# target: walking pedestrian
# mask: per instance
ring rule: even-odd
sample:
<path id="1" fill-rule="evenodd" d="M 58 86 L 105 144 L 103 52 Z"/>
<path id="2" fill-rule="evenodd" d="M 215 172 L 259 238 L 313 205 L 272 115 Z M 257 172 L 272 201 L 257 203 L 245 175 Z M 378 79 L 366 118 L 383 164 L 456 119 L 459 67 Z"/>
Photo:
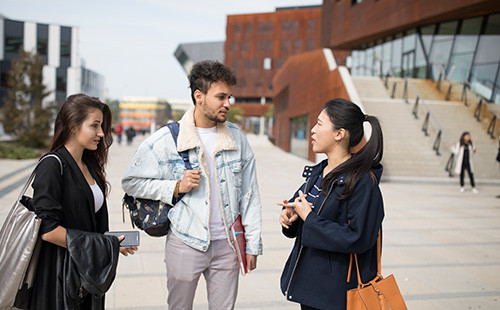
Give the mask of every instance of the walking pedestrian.
<path id="1" fill-rule="evenodd" d="M 189 76 L 191 95 L 194 106 L 184 114 L 180 122 L 179 133 L 176 146 L 168 126 L 155 132 L 140 145 L 122 182 L 123 189 L 130 196 L 162 201 L 170 205 L 179 194 L 186 193 L 169 212 L 168 216 L 171 222 L 170 230 L 166 238 L 165 259 L 167 273 L 168 305 L 170 310 L 192 310 L 195 292 L 199 278 L 203 274 L 207 284 L 209 309 L 234 309 L 238 288 L 239 267 L 235 250 L 229 235 L 229 228 L 240 215 L 246 236 L 246 260 L 250 271 L 256 268 L 257 256 L 262 253 L 261 230 L 261 205 L 257 182 L 254 155 L 243 132 L 235 125 L 226 121 L 233 87 L 236 83 L 236 77 L 228 67 L 216 61 L 203 61 L 194 65 Z M 182 159 L 178 152 L 188 151 L 192 170 L 186 170 Z"/>
<path id="2" fill-rule="evenodd" d="M 75 267 L 80 274 L 87 273 L 92 274 L 95 285 L 104 279 L 109 279 L 102 286 L 98 286 L 99 290 L 107 289 L 112 283 L 115 273 L 118 250 L 124 255 L 133 254 L 137 248 L 118 248 L 118 240 L 114 237 L 101 235 L 109 228 L 106 198 L 109 189 L 104 168 L 108 158 L 108 150 L 112 142 L 111 129 L 111 113 L 109 107 L 96 99 L 83 94 L 69 96 L 61 108 L 56 118 L 53 137 L 48 150 L 57 156 L 61 163 L 55 157 L 48 157 L 41 162 L 36 169 L 36 175 L 32 186 L 34 190 L 33 200 L 36 214 L 41 220 L 40 234 L 43 241 L 41 248 L 30 305 L 30 309 L 104 309 L 104 297 L 94 292 L 90 293 L 80 287 L 76 287 L 76 292 L 69 291 L 76 280 L 72 274 L 74 262 L 85 261 Z M 71 251 L 70 237 L 77 234 L 80 240 L 74 243 L 79 244 L 88 237 L 94 241 L 86 243 L 85 255 L 81 255 L 81 248 L 76 253 Z"/>
<path id="3" fill-rule="evenodd" d="M 115 126 L 115 130 L 114 130 L 117 137 L 118 143 L 120 146 L 122 141 L 123 127 L 122 128 L 121 124 L 117 124 L 119 125 Z"/>
<path id="4" fill-rule="evenodd" d="M 281 276 L 281 289 L 287 300 L 300 303 L 302 309 L 346 309 L 347 290 L 357 287 L 357 275 L 350 275 L 352 264 L 350 254 L 357 254 L 362 281 L 366 283 L 377 275 L 377 238 L 384 216 L 383 199 L 378 185 L 382 172 L 383 137 L 380 125 L 376 117 L 365 115 L 357 105 L 345 99 L 334 99 L 327 102 L 311 132 L 312 149 L 316 153 L 325 153 L 328 158 L 314 166 L 306 166 L 303 175 L 306 181 L 290 199 L 278 204 L 284 207 L 279 218 L 283 234 L 287 237 L 296 239 Z M 361 149 L 352 155 L 350 151 L 362 141 L 364 134 L 363 125 L 367 121 L 372 127 L 371 137 Z"/>
<path id="5" fill-rule="evenodd" d="M 477 150 L 472 142 L 470 132 L 465 131 L 462 134 L 459 141 L 453 146 L 452 145 L 451 151 L 456 155 L 455 173 L 460 175 L 460 192 L 464 192 L 464 182 L 465 170 L 468 173 L 473 193 L 478 194 L 479 192 L 475 185 L 474 177 L 473 172 L 473 164 L 472 157 Z"/>

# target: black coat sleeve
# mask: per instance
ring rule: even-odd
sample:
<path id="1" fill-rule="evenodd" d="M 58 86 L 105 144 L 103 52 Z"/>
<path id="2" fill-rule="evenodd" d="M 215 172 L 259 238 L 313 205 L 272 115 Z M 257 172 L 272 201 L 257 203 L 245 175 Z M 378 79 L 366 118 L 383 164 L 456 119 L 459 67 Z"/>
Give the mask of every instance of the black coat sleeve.
<path id="1" fill-rule="evenodd" d="M 377 182 L 370 177 L 367 173 L 357 184 L 352 194 L 346 201 L 348 210 L 347 215 L 348 219 L 348 223 L 340 224 L 329 219 L 326 219 L 312 212 L 308 215 L 304 223 L 302 233 L 302 241 L 305 246 L 327 251 L 345 253 L 363 253 L 374 245 L 384 216 L 382 196 Z M 334 196 L 328 199 L 336 199 Z"/>
<path id="2" fill-rule="evenodd" d="M 42 220 L 40 231 L 40 236 L 51 231 L 60 225 L 63 215 L 62 205 L 61 203 L 63 199 L 63 178 L 61 174 L 61 166 L 57 159 L 48 157 L 42 160 L 36 169 L 36 174 L 32 186 L 34 190 L 34 194 L 33 196 L 36 215 Z"/>

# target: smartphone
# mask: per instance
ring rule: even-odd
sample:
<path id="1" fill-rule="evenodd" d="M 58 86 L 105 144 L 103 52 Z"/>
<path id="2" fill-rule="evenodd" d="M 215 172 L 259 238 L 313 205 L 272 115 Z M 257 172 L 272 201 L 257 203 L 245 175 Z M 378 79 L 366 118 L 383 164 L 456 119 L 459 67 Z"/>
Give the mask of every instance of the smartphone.
<path id="1" fill-rule="evenodd" d="M 112 235 L 117 237 L 117 238 L 123 235 L 125 237 L 120 243 L 120 247 L 126 247 L 139 246 L 140 240 L 140 236 L 139 231 L 115 231 L 111 232 L 106 232 L 103 234 L 108 235 Z"/>

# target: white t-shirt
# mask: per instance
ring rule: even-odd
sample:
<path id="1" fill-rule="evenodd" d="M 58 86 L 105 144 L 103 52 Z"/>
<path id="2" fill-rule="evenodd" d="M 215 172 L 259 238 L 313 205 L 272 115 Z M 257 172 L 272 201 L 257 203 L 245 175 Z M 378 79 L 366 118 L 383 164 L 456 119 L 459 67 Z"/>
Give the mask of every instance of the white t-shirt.
<path id="1" fill-rule="evenodd" d="M 214 157 L 214 152 L 218 139 L 218 135 L 217 126 L 210 128 L 202 128 L 196 127 L 197 132 L 204 149 L 204 153 L 208 163 L 210 184 L 210 224 L 209 222 L 210 236 L 210 240 L 219 240 L 226 239 L 226 235 L 224 223 L 222 216 L 221 199 L 216 175 Z"/>
<path id="2" fill-rule="evenodd" d="M 94 181 L 94 185 L 90 185 L 91 189 L 93 193 L 95 206 L 95 213 L 96 213 L 100 210 L 103 205 L 104 201 L 104 195 L 102 191 L 95 180 Z"/>

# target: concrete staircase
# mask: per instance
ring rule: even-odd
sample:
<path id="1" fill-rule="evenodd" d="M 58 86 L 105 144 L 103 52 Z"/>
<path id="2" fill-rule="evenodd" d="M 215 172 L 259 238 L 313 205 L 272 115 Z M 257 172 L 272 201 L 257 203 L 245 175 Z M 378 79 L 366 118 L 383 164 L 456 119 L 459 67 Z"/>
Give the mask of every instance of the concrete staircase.
<path id="1" fill-rule="evenodd" d="M 491 138 L 486 132 L 484 122 L 478 122 L 473 115 L 473 108 L 465 106 L 458 101 L 445 101 L 447 87 L 443 87 L 440 93 L 431 81 L 418 79 L 411 80 L 413 86 L 407 88 L 410 103 L 406 104 L 403 99 L 391 99 L 389 93 L 393 91 L 393 84 L 398 83 L 395 93 L 396 98 L 403 98 L 403 79 L 392 79 L 386 90 L 382 81 L 375 77 L 353 77 L 353 81 L 368 113 L 377 116 L 381 119 L 385 138 L 385 146 L 384 163 L 386 167 L 386 174 L 391 178 L 398 178 L 407 177 L 411 179 L 429 178 L 446 180 L 445 166 L 450 154 L 449 147 L 452 143 L 456 143 L 463 131 L 469 131 L 477 150 L 473 158 L 476 179 L 481 182 L 496 183 L 500 176 L 498 164 L 495 160 L 498 149 L 498 141 Z M 442 155 L 438 157 L 432 149 L 435 136 L 426 137 L 422 131 L 423 118 L 416 120 L 411 113 L 417 93 L 423 98 L 425 103 L 443 130 L 441 150 Z"/>
<path id="2" fill-rule="evenodd" d="M 432 141 L 423 134 L 420 123 L 411 115 L 411 106 L 405 103 L 403 99 L 391 99 L 388 92 L 379 78 L 373 77 L 357 77 L 353 76 L 352 78 L 359 95 L 367 113 L 378 117 L 381 123 L 384 135 L 384 155 L 382 163 L 384 166 L 384 180 L 390 180 L 408 178 L 412 180 L 431 178 L 436 178 L 447 179 L 447 175 L 444 168 L 441 158 L 436 155 L 432 148 Z"/>

